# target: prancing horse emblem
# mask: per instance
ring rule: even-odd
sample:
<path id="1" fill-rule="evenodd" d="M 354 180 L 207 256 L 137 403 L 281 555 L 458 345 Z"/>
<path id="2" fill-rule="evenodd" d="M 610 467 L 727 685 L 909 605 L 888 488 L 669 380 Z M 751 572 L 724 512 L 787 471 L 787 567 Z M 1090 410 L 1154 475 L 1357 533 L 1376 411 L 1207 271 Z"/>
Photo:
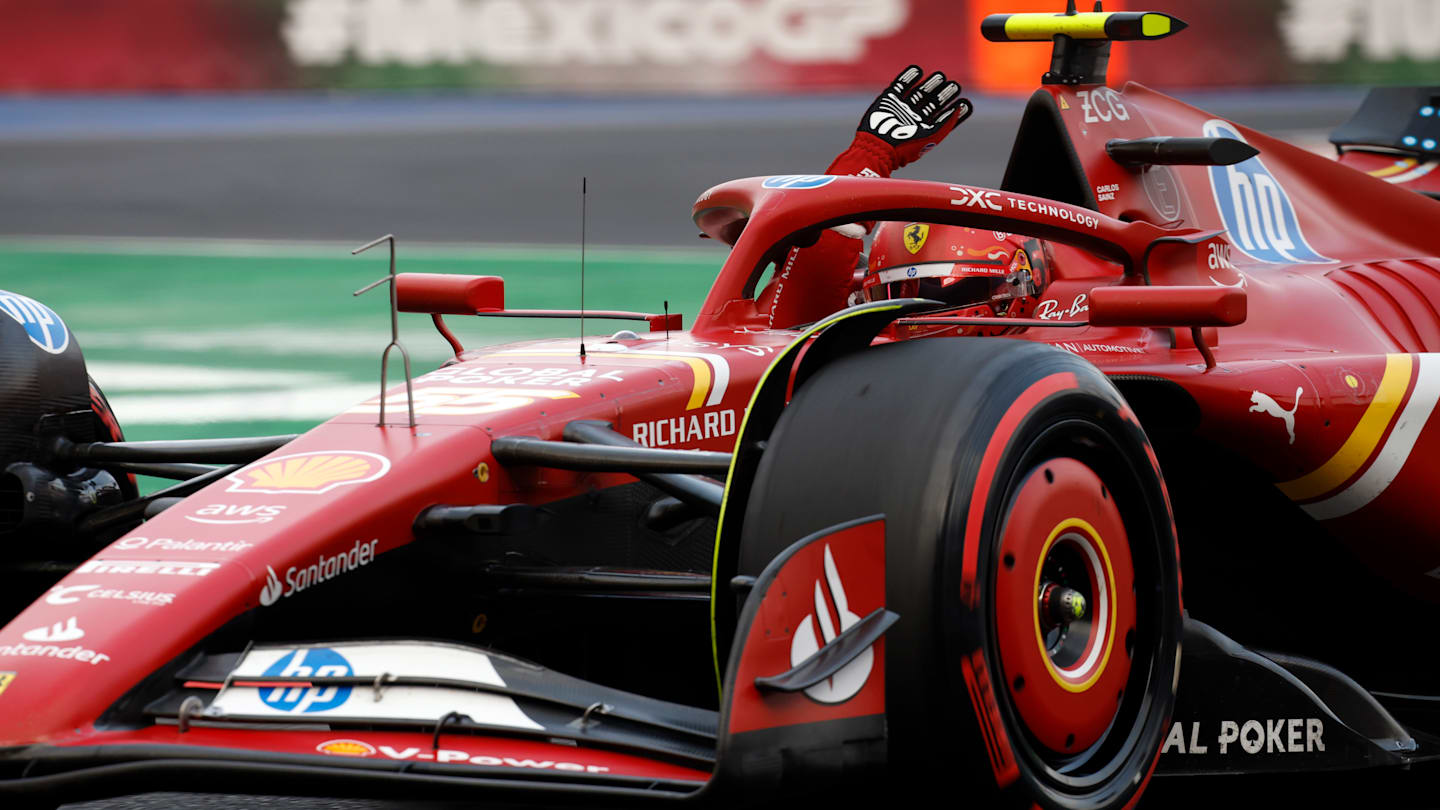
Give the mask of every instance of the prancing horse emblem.
<path id="1" fill-rule="evenodd" d="M 1294 425 L 1294 416 L 1299 406 L 1299 401 L 1303 393 L 1303 387 L 1297 387 L 1294 406 L 1287 411 L 1281 408 L 1277 402 L 1270 396 L 1257 390 L 1252 392 L 1250 412 L 1262 412 L 1282 420 L 1285 424 L 1289 439 L 1289 443 L 1293 444 L 1295 440 Z"/>
<path id="2" fill-rule="evenodd" d="M 929 225 L 924 223 L 913 223 L 905 227 L 903 234 L 904 246 L 910 254 L 916 254 L 924 245 L 928 237 Z"/>

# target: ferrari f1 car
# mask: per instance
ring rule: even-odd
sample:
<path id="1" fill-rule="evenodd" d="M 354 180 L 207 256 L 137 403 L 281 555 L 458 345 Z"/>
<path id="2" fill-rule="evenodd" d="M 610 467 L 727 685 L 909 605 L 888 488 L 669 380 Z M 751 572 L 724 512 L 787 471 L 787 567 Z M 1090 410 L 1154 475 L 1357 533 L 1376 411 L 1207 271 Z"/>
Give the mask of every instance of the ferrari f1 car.
<path id="1" fill-rule="evenodd" d="M 1360 115 L 1337 163 L 1134 85 L 1103 84 L 1111 41 L 1163 37 L 1181 25 L 1162 13 L 1074 13 L 991 17 L 983 30 L 994 41 L 1053 41 L 1052 69 L 1026 108 L 1002 188 L 818 174 L 740 179 L 708 189 L 693 206 L 694 222 L 732 250 L 690 330 L 674 314 L 588 313 L 647 322 L 650 331 L 456 351 L 454 359 L 297 437 L 126 443 L 61 317 L 22 294 L 1 294 L 0 527 L 7 623 L 0 633 L 0 803 L 15 808 L 153 789 L 615 804 L 770 801 L 819 790 L 854 792 L 937 781 L 1031 807 L 1129 807 L 1153 777 L 1398 768 L 1435 756 L 1437 682 L 1417 651 L 1434 623 L 1440 551 L 1430 540 L 1440 449 L 1440 207 L 1392 180 L 1434 164 L 1434 143 L 1403 140 L 1435 122 L 1433 98 L 1417 90 L 1399 129 Z M 869 221 L 900 222 L 917 250 L 932 226 L 1044 241 L 1051 258 L 1031 309 L 978 312 L 928 297 L 876 296 L 810 324 L 773 323 L 756 292 L 783 257 L 834 229 Z M 509 314 L 499 277 L 393 275 L 397 308 L 444 316 Z M 180 478 L 174 487 L 139 496 L 133 473 Z M 917 275 L 903 258 L 881 269 L 897 280 Z"/>

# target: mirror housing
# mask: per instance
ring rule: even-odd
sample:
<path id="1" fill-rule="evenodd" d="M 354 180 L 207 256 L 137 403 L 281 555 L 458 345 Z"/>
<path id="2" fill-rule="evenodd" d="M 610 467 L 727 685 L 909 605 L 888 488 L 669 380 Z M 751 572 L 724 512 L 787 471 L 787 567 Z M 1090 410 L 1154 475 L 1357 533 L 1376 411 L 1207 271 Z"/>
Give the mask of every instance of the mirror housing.
<path id="1" fill-rule="evenodd" d="M 1141 286 L 1122 285 L 1094 288 L 1090 294 L 1089 323 L 1094 326 L 1204 327 L 1237 325 L 1245 321 L 1247 314 L 1247 295 L 1243 288 L 1218 286 Z"/>
<path id="2" fill-rule="evenodd" d="M 504 282 L 502 277 L 430 273 L 399 273 L 395 278 L 398 307 L 403 312 L 438 314 L 473 315 L 479 313 L 504 310 Z"/>

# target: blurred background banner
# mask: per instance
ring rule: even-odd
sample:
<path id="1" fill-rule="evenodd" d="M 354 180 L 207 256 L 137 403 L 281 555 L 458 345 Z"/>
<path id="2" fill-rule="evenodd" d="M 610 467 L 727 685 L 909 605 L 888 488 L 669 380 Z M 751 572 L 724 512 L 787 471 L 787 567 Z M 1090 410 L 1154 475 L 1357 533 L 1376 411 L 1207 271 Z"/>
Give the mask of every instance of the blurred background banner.
<path id="1" fill-rule="evenodd" d="M 851 141 L 857 120 L 880 88 L 911 62 L 961 80 L 977 111 L 962 129 L 903 176 L 999 186 L 1026 98 L 1049 63 L 1046 44 L 988 44 L 978 36 L 979 18 L 998 11 L 1059 11 L 1065 0 L 0 0 L 0 288 L 34 296 L 62 314 L 131 440 L 300 432 L 376 393 L 380 352 L 390 338 L 387 299 L 350 294 L 383 270 L 383 256 L 350 257 L 349 249 L 387 232 L 397 235 L 400 270 L 503 275 L 508 301 L 520 308 L 573 308 L 579 304 L 581 178 L 589 187 L 587 303 L 604 308 L 694 314 L 726 254 L 723 244 L 697 238 L 689 210 L 703 189 L 735 177 L 818 172 Z M 1111 82 L 1134 78 L 1226 118 L 1316 149 L 1361 101 L 1360 86 L 1296 87 L 1293 82 L 1435 81 L 1440 0 L 1152 0 L 1191 24 L 1180 37 L 1114 48 Z M 568 322 L 456 318 L 450 324 L 467 346 L 578 333 Z M 401 316 L 402 334 L 419 374 L 453 354 L 423 314 Z M 1109 0 L 1113 10 L 1148 8 L 1150 0 Z"/>
<path id="2" fill-rule="evenodd" d="M 293 86 L 300 76 L 281 36 L 281 25 L 290 11 L 287 0 L 0 0 L 0 47 L 5 55 L 0 61 L 0 90 L 11 92 L 69 92 L 178 90 L 195 91 L 284 88 Z"/>
<path id="3" fill-rule="evenodd" d="M 1039 45 L 984 46 L 978 35 L 978 18 L 998 11 L 1056 11 L 1061 2 L 1016 2 L 1012 0 L 0 0 L 5 25 L 0 30 L 0 92 L 211 91 L 215 90 L 464 88 L 577 93 L 679 93 L 754 94 L 871 89 L 910 62 L 944 70 L 978 92 L 1021 92 L 1033 86 L 1049 52 Z M 1162 43 L 1117 49 L 1111 79 L 1141 74 L 1148 83 L 1166 87 L 1231 87 L 1302 82 L 1345 83 L 1415 82 L 1440 71 L 1440 0 L 1111 0 L 1107 10 L 1149 7 L 1174 13 L 1191 24 L 1190 32 Z"/>

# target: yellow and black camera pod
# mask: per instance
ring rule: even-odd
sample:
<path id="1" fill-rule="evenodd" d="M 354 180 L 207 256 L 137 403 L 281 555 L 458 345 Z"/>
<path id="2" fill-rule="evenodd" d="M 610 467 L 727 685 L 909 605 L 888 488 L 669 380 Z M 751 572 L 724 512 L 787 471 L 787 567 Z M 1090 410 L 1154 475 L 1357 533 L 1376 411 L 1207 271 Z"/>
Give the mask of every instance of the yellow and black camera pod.
<path id="1" fill-rule="evenodd" d="M 1054 45 L 1050 69 L 1041 79 L 1044 84 L 1103 84 L 1106 79 L 1110 42 L 1161 39 L 1187 28 L 1185 22 L 1171 15 L 1157 12 L 1104 12 L 1098 1 L 1093 12 L 1077 12 L 1074 0 L 1069 0 L 1066 12 L 1060 14 L 1024 13 L 989 15 L 982 20 L 981 33 L 988 40 L 996 42 L 1035 42 L 1052 41 Z"/>

